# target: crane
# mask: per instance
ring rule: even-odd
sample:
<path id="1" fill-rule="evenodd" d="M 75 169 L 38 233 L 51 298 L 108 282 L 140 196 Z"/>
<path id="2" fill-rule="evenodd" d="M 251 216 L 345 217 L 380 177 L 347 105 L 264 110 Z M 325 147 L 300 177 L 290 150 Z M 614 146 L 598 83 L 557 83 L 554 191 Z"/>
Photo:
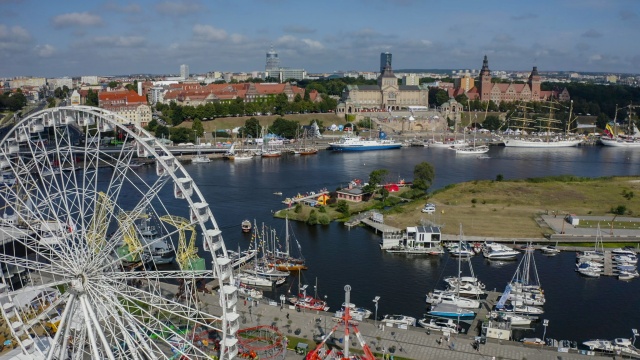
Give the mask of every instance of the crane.
<path id="1" fill-rule="evenodd" d="M 196 238 L 196 230 L 194 225 L 189 222 L 186 218 L 172 215 L 165 215 L 160 217 L 160 220 L 173 226 L 177 229 L 179 234 L 178 247 L 176 254 L 176 258 L 181 270 L 197 270 L 195 268 L 200 258 L 197 254 L 199 249 L 195 246 Z M 188 242 L 186 238 L 186 231 L 190 231 L 191 235 Z"/>
<path id="2" fill-rule="evenodd" d="M 87 234 L 87 241 L 89 246 L 92 247 L 95 252 L 99 252 L 106 244 L 106 235 L 109 223 L 108 216 L 113 211 L 114 204 L 107 196 L 104 192 L 98 192 L 96 195 L 94 214 L 90 222 Z"/>

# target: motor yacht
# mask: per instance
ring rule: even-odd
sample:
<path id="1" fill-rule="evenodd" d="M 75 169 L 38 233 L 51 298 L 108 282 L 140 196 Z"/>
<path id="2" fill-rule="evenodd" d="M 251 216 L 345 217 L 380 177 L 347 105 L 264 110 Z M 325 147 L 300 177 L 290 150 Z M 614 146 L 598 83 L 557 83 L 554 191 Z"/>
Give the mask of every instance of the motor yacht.
<path id="1" fill-rule="evenodd" d="M 416 319 L 413 317 L 402 315 L 398 315 L 394 314 L 392 315 L 385 315 L 381 321 L 389 326 L 398 325 L 415 326 L 416 324 Z"/>

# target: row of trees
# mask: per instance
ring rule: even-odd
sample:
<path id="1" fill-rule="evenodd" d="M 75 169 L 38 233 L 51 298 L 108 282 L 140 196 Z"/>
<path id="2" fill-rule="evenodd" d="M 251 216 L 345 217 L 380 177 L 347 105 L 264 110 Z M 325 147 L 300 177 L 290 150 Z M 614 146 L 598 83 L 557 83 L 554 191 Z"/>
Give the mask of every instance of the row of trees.
<path id="1" fill-rule="evenodd" d="M 164 118 L 167 123 L 174 125 L 178 125 L 186 119 L 212 120 L 218 117 L 241 116 L 247 115 L 268 114 L 272 113 L 282 115 L 290 113 L 326 112 L 333 111 L 337 105 L 337 101 L 330 97 L 323 95 L 321 101 L 317 103 L 310 100 L 307 91 L 304 97 L 296 95 L 293 102 L 289 102 L 285 94 L 279 94 L 272 99 L 261 102 L 246 102 L 242 99 L 236 99 L 229 103 L 211 103 L 195 106 L 181 106 L 172 101 L 170 104 L 157 104 L 156 109 L 162 112 Z"/>
<path id="2" fill-rule="evenodd" d="M 6 92 L 0 95 L 0 110 L 4 110 L 17 111 L 23 108 L 27 104 L 27 100 L 25 96 L 19 88 L 16 92 Z"/>
<path id="3" fill-rule="evenodd" d="M 287 139 L 293 139 L 302 136 L 301 131 L 301 125 L 298 121 L 292 120 L 287 120 L 278 116 L 268 128 L 268 132 Z M 244 126 L 240 128 L 238 136 L 245 138 L 257 138 L 261 137 L 265 129 L 254 116 L 248 119 L 247 119 Z M 316 122 L 322 132 L 324 128 L 322 120 L 317 119 L 311 119 L 308 125 L 310 125 L 314 122 Z"/>

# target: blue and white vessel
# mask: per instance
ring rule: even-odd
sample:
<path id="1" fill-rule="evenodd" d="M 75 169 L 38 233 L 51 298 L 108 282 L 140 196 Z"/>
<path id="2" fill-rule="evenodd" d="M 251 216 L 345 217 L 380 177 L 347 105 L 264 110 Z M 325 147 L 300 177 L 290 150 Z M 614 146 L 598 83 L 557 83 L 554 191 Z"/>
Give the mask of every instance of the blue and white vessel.
<path id="1" fill-rule="evenodd" d="M 378 138 L 370 138 L 366 139 L 349 133 L 336 142 L 330 142 L 329 145 L 331 150 L 338 151 L 360 151 L 379 150 L 398 149 L 402 147 L 402 143 L 386 138 L 386 134 L 381 131 Z"/>

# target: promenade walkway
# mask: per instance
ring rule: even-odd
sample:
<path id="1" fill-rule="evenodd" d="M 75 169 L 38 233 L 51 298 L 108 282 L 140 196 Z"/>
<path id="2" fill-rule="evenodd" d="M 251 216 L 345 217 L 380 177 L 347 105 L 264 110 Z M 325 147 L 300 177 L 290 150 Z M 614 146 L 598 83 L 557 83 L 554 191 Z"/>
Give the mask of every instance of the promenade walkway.
<path id="1" fill-rule="evenodd" d="M 382 327 L 380 323 L 369 319 L 359 323 L 358 329 L 369 347 L 381 359 L 383 350 L 393 350 L 394 355 L 412 359 L 441 359 L 490 360 L 494 359 L 511 360 L 537 360 L 608 359 L 612 356 L 589 356 L 576 353 L 558 353 L 555 348 L 526 346 L 518 342 L 489 339 L 477 350 L 472 347 L 476 333 L 453 335 L 448 342 L 444 341 L 439 345 L 438 341 L 443 334 L 435 331 L 427 333 L 426 329 L 415 327 L 405 329 Z M 259 325 L 275 325 L 286 335 L 302 339 L 313 339 L 314 335 L 328 333 L 335 324 L 333 320 L 333 313 L 313 311 L 298 312 L 287 304 L 282 308 L 279 303 L 273 302 L 271 306 L 265 301 L 239 301 L 238 311 L 241 315 L 241 328 Z M 201 296 L 206 309 L 214 313 L 219 313 L 218 296 L 215 292 Z M 352 332 L 350 348 L 361 349 L 357 339 Z M 294 350 L 288 350 L 286 359 L 302 359 L 301 355 L 295 354 Z M 343 339 L 344 333 L 341 329 L 332 334 L 335 339 Z M 292 338 L 288 348 L 293 349 L 298 342 Z M 341 346 L 339 340 L 334 344 Z"/>

